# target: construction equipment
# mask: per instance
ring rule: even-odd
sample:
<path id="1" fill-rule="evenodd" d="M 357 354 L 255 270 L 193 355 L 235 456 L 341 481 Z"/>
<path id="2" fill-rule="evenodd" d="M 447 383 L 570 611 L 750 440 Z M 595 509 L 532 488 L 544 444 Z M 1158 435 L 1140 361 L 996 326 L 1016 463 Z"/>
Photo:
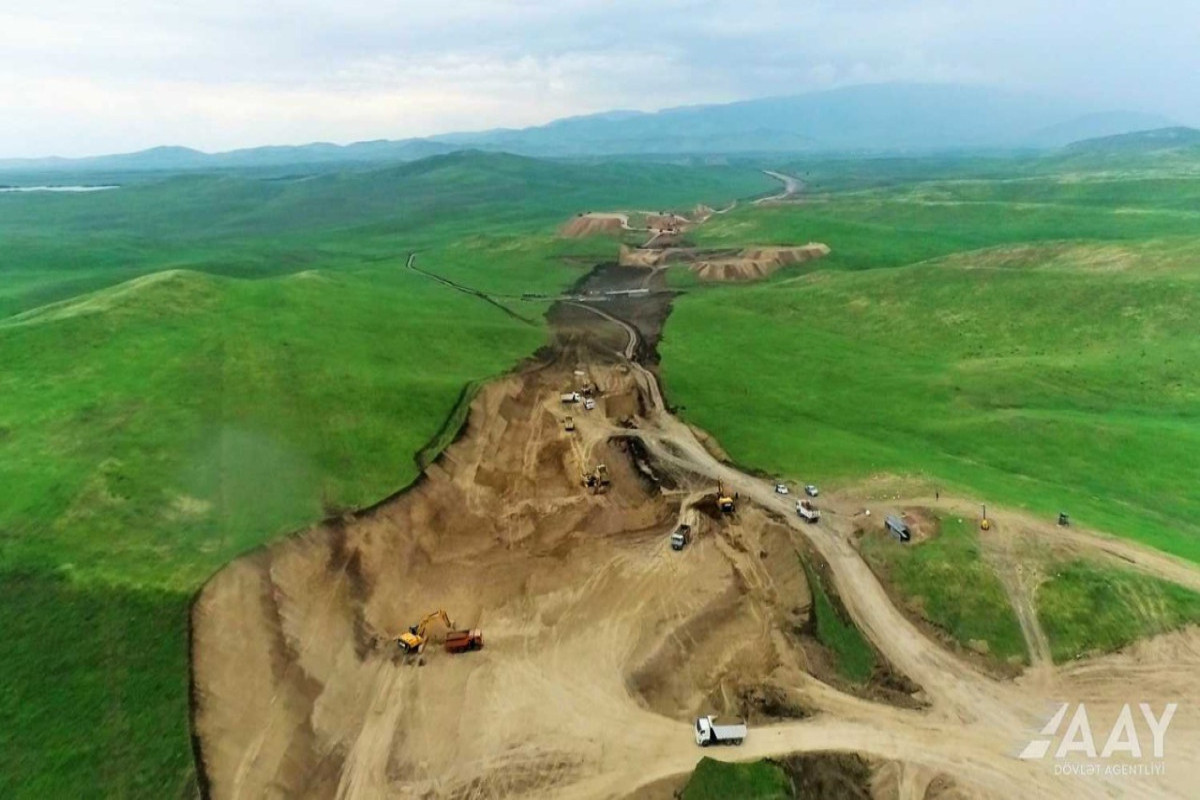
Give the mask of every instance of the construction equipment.
<path id="1" fill-rule="evenodd" d="M 696 718 L 694 729 L 695 741 L 700 747 L 706 747 L 712 744 L 724 744 L 741 745 L 747 734 L 747 726 L 745 721 L 741 719 L 720 719 L 711 715 Z"/>
<path id="2" fill-rule="evenodd" d="M 802 518 L 809 522 L 816 523 L 820 518 L 820 513 L 810 501 L 806 500 L 799 500 L 796 505 L 797 514 Z"/>
<path id="3" fill-rule="evenodd" d="M 574 432 L 576 428 L 573 416 L 566 416 L 564 422 L 564 427 L 566 432 Z"/>
<path id="4" fill-rule="evenodd" d="M 430 623 L 438 619 L 442 621 L 448 629 L 454 629 L 454 625 L 444 610 L 439 609 L 424 616 L 418 624 L 411 627 L 397 638 L 397 643 L 404 652 L 409 653 L 419 652 L 423 649 L 427 639 L 427 630 Z"/>
<path id="5" fill-rule="evenodd" d="M 483 645 L 483 638 L 481 630 L 477 628 L 473 629 L 455 630 L 448 633 L 444 643 L 444 649 L 450 653 L 461 653 L 481 649 Z"/>
<path id="6" fill-rule="evenodd" d="M 583 479 L 584 485 L 595 493 L 600 493 L 606 490 L 611 483 L 606 465 L 602 463 L 596 465 L 593 471 L 584 474 Z"/>
<path id="7" fill-rule="evenodd" d="M 911 530 L 905 521 L 899 517 L 894 515 L 887 515 L 885 519 L 885 529 L 895 538 L 901 542 L 908 542 L 911 538 Z"/>
<path id="8" fill-rule="evenodd" d="M 1066 512 L 1060 512 L 1058 516 L 1058 525 L 1064 527 L 1068 527 L 1070 523 L 1069 516 Z"/>
<path id="9" fill-rule="evenodd" d="M 734 513 L 735 507 L 734 498 L 724 490 L 722 482 L 718 480 L 717 501 L 719 510 L 725 513 Z"/>
<path id="10" fill-rule="evenodd" d="M 571 404 L 580 402 L 582 398 L 581 393 L 574 391 L 570 392 L 560 394 L 560 399 L 563 404 Z"/>
<path id="11" fill-rule="evenodd" d="M 674 533 L 670 536 L 670 543 L 673 550 L 679 551 L 685 548 L 691 541 L 692 537 L 691 526 L 686 524 L 681 524 Z"/>
<path id="12" fill-rule="evenodd" d="M 986 506 L 983 504 L 980 525 L 980 529 L 986 531 L 991 529 L 991 522 L 987 515 Z"/>

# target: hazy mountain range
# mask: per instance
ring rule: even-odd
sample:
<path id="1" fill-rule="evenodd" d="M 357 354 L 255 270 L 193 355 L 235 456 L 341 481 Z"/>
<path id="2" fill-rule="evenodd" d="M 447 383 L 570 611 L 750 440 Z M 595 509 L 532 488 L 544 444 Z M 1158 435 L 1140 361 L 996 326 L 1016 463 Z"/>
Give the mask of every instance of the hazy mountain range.
<path id="1" fill-rule="evenodd" d="M 454 133 L 415 139 L 367 141 L 343 146 L 325 143 L 263 147 L 209 154 L 183 147 L 160 147 L 135 153 L 79 159 L 36 159 L 0 160 L 0 169 L 95 171 L 211 169 L 408 161 L 467 148 L 545 157 L 794 153 L 922 153 L 948 151 L 1056 148 L 1082 140 L 1169 127 L 1175 123 L 1165 117 L 1139 112 L 1097 109 L 1062 99 L 970 86 L 915 84 L 889 84 L 853 87 L 789 97 L 777 97 L 723 104 L 674 108 L 652 113 L 621 111 L 563 119 L 537 127 Z"/>

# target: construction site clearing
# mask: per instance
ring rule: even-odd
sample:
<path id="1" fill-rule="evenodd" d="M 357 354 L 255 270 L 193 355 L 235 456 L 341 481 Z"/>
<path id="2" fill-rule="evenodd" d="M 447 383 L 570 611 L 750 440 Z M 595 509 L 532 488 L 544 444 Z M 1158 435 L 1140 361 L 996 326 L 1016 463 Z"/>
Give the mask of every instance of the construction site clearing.
<path id="1" fill-rule="evenodd" d="M 853 486 L 821 494 L 820 519 L 806 519 L 792 498 L 723 461 L 718 445 L 669 413 L 652 366 L 671 294 L 657 290 L 597 305 L 560 300 L 549 313 L 554 342 L 535 360 L 484 387 L 471 404 L 464 430 L 412 487 L 373 507 L 332 519 L 234 560 L 205 584 L 191 609 L 192 725 L 201 783 L 213 798 L 269 797 L 544 798 L 671 797 L 700 759 L 700 743 L 737 742 L 703 751 L 718 759 L 797 758 L 834 773 L 867 770 L 873 798 L 1111 796 L 1135 789 L 1139 797 L 1187 797 L 1200 777 L 1200 720 L 1193 711 L 1200 700 L 1200 633 L 1191 628 L 1144 641 L 1121 652 L 1058 666 L 1040 657 L 1014 677 L 998 677 L 946 646 L 900 609 L 856 549 L 863 519 L 902 515 L 918 540 L 920 498 L 871 499 Z M 1138 701 L 1181 706 L 1171 728 L 1171 769 L 1129 782 L 1118 774 L 1064 782 L 1051 763 L 1016 758 L 1064 697 L 1086 702 L 1096 721 L 1115 719 L 1135 686 Z M 1200 571 L 1154 551 L 1073 528 L 1040 526 L 1017 512 L 994 510 L 996 528 L 1040 540 L 1049 538 L 1193 588 L 1200 588 Z M 861 685 L 847 681 L 818 635 L 814 579 L 840 618 L 860 630 L 880 665 Z M 660 270 L 612 265 L 595 269 L 577 289 L 663 288 Z M 1036 617 L 1026 632 L 1036 655 Z M 942 496 L 944 507 L 978 506 Z"/>

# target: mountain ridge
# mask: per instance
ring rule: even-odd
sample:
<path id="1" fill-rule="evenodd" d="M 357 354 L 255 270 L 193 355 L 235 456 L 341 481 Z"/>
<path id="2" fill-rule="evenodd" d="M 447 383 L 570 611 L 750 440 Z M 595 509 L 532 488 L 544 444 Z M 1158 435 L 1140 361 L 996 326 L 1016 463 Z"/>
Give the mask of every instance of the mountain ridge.
<path id="1" fill-rule="evenodd" d="M 1162 116 L 1140 112 L 1096 110 L 1080 102 L 994 88 L 948 84 L 863 84 L 826 91 L 715 104 L 680 106 L 649 112 L 616 110 L 563 118 L 538 126 L 455 132 L 400 140 L 377 139 L 341 145 L 321 141 L 300 145 L 268 145 L 210 154 L 182 146 L 162 146 L 136 152 L 75 159 L 56 158 L 0 160 L 0 171 L 194 170 L 302 165 L 331 166 L 410 161 L 467 148 L 555 158 L 637 155 L 671 156 L 788 153 L 917 153 L 998 149 L 1050 149 L 1090 138 L 1168 127 L 1175 123 Z"/>

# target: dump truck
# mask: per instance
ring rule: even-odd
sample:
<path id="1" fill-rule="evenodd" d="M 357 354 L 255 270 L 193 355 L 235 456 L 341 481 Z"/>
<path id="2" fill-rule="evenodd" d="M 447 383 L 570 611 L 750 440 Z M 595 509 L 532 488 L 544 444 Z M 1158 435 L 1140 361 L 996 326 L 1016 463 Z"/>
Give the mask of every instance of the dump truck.
<path id="1" fill-rule="evenodd" d="M 690 542 L 692 538 L 692 530 L 690 525 L 685 524 L 681 524 L 670 537 L 670 541 L 672 549 L 678 551 L 684 549 Z"/>
<path id="2" fill-rule="evenodd" d="M 573 392 L 562 393 L 559 398 L 563 404 L 571 404 L 580 402 L 581 396 L 579 392 Z"/>
<path id="3" fill-rule="evenodd" d="M 911 532 L 909 526 L 900 517 L 893 515 L 887 515 L 885 519 L 885 528 L 893 537 L 902 542 L 908 542 L 911 538 Z"/>
<path id="4" fill-rule="evenodd" d="M 450 631 L 447 635 L 444 645 L 445 650 L 450 653 L 461 653 L 481 649 L 483 645 L 483 636 L 481 630 L 477 629 L 469 629 Z"/>
<path id="5" fill-rule="evenodd" d="M 736 719 L 722 719 L 710 715 L 697 718 L 695 723 L 694 732 L 696 743 L 703 748 L 713 744 L 726 744 L 741 745 L 746 737 L 747 727 L 744 720 Z"/>
<path id="6" fill-rule="evenodd" d="M 820 518 L 820 512 L 809 500 L 799 500 L 796 505 L 797 514 L 802 518 L 809 522 L 816 523 Z"/>

